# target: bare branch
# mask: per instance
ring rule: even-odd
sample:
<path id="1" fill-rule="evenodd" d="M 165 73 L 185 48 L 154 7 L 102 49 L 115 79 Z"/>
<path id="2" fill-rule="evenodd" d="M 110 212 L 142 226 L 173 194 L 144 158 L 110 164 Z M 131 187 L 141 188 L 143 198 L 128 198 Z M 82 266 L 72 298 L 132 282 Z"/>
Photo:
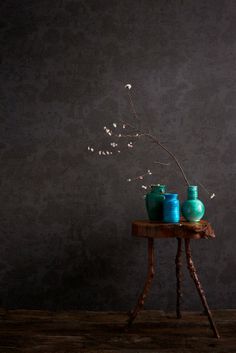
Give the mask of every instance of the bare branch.
<path id="1" fill-rule="evenodd" d="M 197 183 L 198 184 L 199 184 L 208 195 L 212 200 L 216 195 L 214 194 L 216 193 L 212 193 L 212 195 L 207 188 L 201 183 L 199 181 L 195 180 Z"/>
<path id="2" fill-rule="evenodd" d="M 128 126 L 129 126 L 142 134 L 142 136 L 145 136 L 158 145 L 168 153 L 173 159 L 177 165 L 181 172 L 184 179 L 188 186 L 190 185 L 190 184 L 180 163 L 176 156 L 164 145 L 160 142 L 158 138 L 153 135 L 149 133 L 144 133 L 137 128 L 133 125 L 129 123 L 124 123 Z M 129 91 L 128 90 L 128 94 L 130 102 L 131 107 L 134 115 L 136 119 L 138 119 L 136 111 L 134 107 L 134 103 L 133 102 L 132 97 Z"/>
<path id="3" fill-rule="evenodd" d="M 125 134 L 112 135 L 118 138 L 139 138 L 145 135 L 146 134 L 140 134 L 136 133 L 138 134 L 129 134 L 123 135 Z"/>
<path id="4" fill-rule="evenodd" d="M 127 181 L 128 181 L 131 182 L 129 181 L 143 180 L 145 176 L 152 175 L 153 174 L 149 169 L 147 172 L 143 174 L 136 177 L 127 179 Z"/>
<path id="5" fill-rule="evenodd" d="M 138 117 L 135 107 L 134 103 L 132 99 L 132 97 L 130 93 L 130 89 L 128 89 L 127 94 L 128 92 L 129 101 L 131 108 L 134 118 L 138 121 L 139 120 Z"/>
<path id="6" fill-rule="evenodd" d="M 165 163 L 157 161 L 154 162 L 154 163 L 168 166 L 171 164 L 169 163 Z"/>

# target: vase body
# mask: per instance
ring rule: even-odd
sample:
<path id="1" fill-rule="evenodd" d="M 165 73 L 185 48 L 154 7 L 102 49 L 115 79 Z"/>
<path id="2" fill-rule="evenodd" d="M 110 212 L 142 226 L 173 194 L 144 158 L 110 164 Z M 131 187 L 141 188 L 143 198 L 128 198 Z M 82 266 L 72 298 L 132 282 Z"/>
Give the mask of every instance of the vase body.
<path id="1" fill-rule="evenodd" d="M 165 198 L 164 194 L 166 190 L 166 186 L 164 185 L 153 185 L 151 186 L 151 190 L 148 194 L 147 192 L 145 199 L 146 199 L 146 207 L 149 218 L 149 220 L 154 221 L 162 221 L 163 219 L 163 202 Z"/>
<path id="2" fill-rule="evenodd" d="M 187 199 L 182 205 L 181 210 L 183 215 L 186 220 L 192 222 L 196 222 L 201 220 L 205 212 L 205 207 L 203 203 L 198 199 L 198 187 L 196 186 L 189 186 L 188 188 L 187 195 Z"/>
<path id="3" fill-rule="evenodd" d="M 163 205 L 163 221 L 166 223 L 178 223 L 180 219 L 180 207 L 179 203 L 178 194 L 165 193 L 165 199 Z"/>

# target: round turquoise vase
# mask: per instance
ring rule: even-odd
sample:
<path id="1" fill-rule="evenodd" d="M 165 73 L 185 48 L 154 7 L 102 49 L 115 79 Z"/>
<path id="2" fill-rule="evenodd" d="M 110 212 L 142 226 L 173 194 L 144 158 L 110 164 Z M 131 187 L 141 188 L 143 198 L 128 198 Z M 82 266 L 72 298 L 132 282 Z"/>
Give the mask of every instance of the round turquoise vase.
<path id="1" fill-rule="evenodd" d="M 196 186 L 189 186 L 187 191 L 187 195 L 188 199 L 182 204 L 182 209 L 181 207 L 182 213 L 183 215 L 186 220 L 192 222 L 196 222 L 201 220 L 205 212 L 205 207 L 203 203 L 198 199 L 198 187 Z"/>
<path id="2" fill-rule="evenodd" d="M 163 205 L 163 221 L 166 223 L 178 223 L 180 219 L 180 207 L 179 203 L 178 194 L 165 193 L 165 199 Z"/>
<path id="3" fill-rule="evenodd" d="M 146 207 L 149 218 L 149 220 L 156 221 L 162 221 L 163 219 L 163 202 L 165 198 L 164 194 L 166 189 L 166 185 L 153 185 L 151 186 L 151 190 L 148 194 L 147 192 L 145 199 L 146 199 Z"/>

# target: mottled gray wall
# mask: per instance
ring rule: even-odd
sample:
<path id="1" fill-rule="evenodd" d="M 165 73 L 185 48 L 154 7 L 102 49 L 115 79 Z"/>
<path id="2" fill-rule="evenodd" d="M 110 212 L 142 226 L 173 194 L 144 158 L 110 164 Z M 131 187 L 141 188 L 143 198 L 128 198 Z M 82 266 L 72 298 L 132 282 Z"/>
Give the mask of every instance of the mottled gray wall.
<path id="1" fill-rule="evenodd" d="M 236 4 L 235 0 L 181 1 L 150 1 L 72 0 L 16 1 L 1 1 L 0 36 L 1 51 L 0 134 L 0 189 L 0 291 L 1 305 L 11 307 L 103 309 L 128 309 L 134 304 L 146 274 L 146 243 L 141 239 L 132 239 L 130 232 L 131 220 L 146 217 L 142 190 L 139 183 L 127 183 L 126 179 L 150 167 L 155 160 L 169 162 L 168 157 L 157 147 L 141 141 L 134 150 L 126 150 L 113 158 L 100 158 L 87 152 L 87 145 L 105 146 L 107 141 L 102 127 L 122 118 L 132 120 L 124 86 L 128 82 L 133 84 L 135 101 L 142 125 L 159 136 L 180 159 L 192 183 L 199 181 L 218 196 L 210 202 L 202 190 L 200 195 L 207 208 L 207 216 L 215 227 L 217 237 L 215 241 L 197 241 L 192 244 L 196 263 L 211 306 L 217 308 L 236 307 L 235 250 L 235 157 L 236 69 Z M 157 276 L 146 307 L 173 309 L 175 302 L 175 240 L 157 240 Z M 157 165 L 151 182 L 167 183 L 169 190 L 178 191 L 183 201 L 186 188 L 178 170 L 172 165 L 168 167 Z M 185 272 L 185 309 L 199 308 L 199 300 L 189 277 Z"/>

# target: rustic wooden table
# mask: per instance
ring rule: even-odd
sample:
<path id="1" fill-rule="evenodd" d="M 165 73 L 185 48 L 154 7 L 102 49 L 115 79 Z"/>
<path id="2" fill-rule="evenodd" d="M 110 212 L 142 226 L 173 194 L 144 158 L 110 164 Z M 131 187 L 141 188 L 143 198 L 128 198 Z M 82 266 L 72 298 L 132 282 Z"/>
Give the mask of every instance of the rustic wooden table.
<path id="1" fill-rule="evenodd" d="M 216 338 L 220 338 L 220 336 L 214 321 L 210 310 L 201 284 L 198 277 L 196 269 L 193 262 L 191 254 L 190 239 L 215 238 L 214 232 L 209 222 L 202 220 L 199 222 L 188 222 L 181 220 L 180 223 L 172 224 L 142 220 L 132 222 L 132 233 L 134 236 L 147 238 L 148 244 L 148 269 L 147 276 L 143 290 L 139 297 L 136 305 L 129 315 L 128 325 L 131 325 L 139 312 L 142 308 L 151 286 L 154 276 L 154 238 L 176 238 L 178 243 L 175 261 L 176 267 L 177 289 L 177 295 L 176 310 L 177 318 L 181 318 L 180 302 L 182 294 L 181 293 L 181 259 L 183 244 L 183 240 L 185 243 L 185 250 L 188 269 L 193 280 L 208 318 L 211 327 Z"/>

